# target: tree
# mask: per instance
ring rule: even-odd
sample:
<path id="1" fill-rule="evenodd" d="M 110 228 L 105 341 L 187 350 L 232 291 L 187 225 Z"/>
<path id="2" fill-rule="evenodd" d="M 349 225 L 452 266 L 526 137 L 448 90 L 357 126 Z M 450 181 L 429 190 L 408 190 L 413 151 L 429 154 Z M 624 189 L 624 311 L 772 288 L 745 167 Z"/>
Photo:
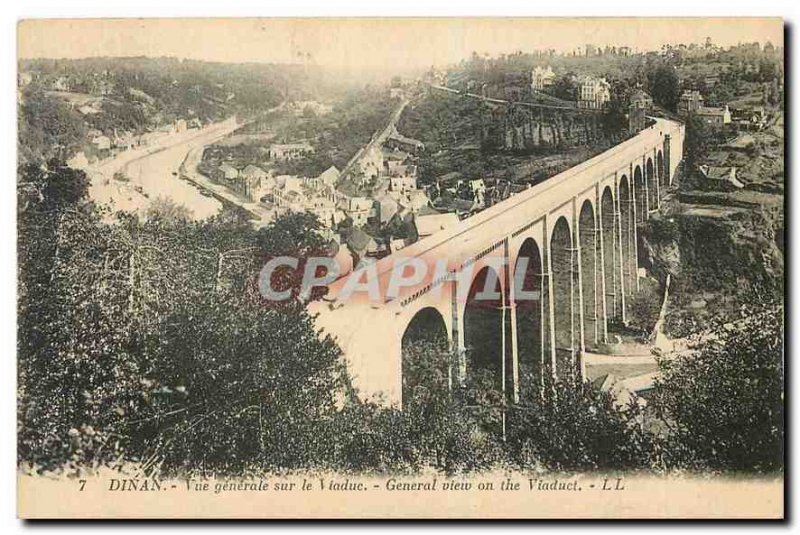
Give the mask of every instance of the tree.
<path id="1" fill-rule="evenodd" d="M 652 96 L 655 103 L 672 112 L 676 111 L 679 98 L 679 89 L 680 83 L 675 68 L 667 63 L 661 63 L 649 74 L 649 92 Z"/>
<path id="2" fill-rule="evenodd" d="M 687 177 L 691 179 L 698 171 L 698 167 L 706 158 L 712 142 L 711 138 L 712 134 L 711 129 L 703 119 L 694 114 L 690 114 L 686 122 L 686 134 L 684 146 L 685 155 L 684 164 Z"/>
<path id="3" fill-rule="evenodd" d="M 23 92 L 18 121 L 19 132 L 18 143 L 21 161 L 45 161 L 53 157 L 68 158 L 81 147 L 86 135 L 86 128 L 81 119 L 80 114 L 58 99 L 47 94 L 35 87 Z"/>
<path id="4" fill-rule="evenodd" d="M 608 138 L 613 140 L 618 138 L 628 127 L 626 116 L 626 108 L 623 101 L 618 94 L 613 94 L 607 107 L 604 111 L 601 120 L 604 133 Z"/>
<path id="5" fill-rule="evenodd" d="M 18 458 L 41 469 L 93 465 L 117 460 L 140 462 L 142 469 L 182 470 L 188 473 L 202 468 L 237 474 L 249 469 L 307 467 L 326 460 L 325 442 L 319 440 L 336 412 L 335 397 L 344 383 L 338 348 L 329 338 L 320 338 L 309 315 L 300 304 L 279 309 L 267 309 L 247 291 L 260 266 L 254 251 L 277 254 L 291 245 L 294 250 L 308 251 L 317 245 L 313 234 L 296 225 L 267 227 L 257 236 L 248 224 L 221 216 L 202 223 L 156 216 L 143 221 L 129 214 L 118 214 L 116 223 L 104 223 L 103 214 L 86 199 L 86 180 L 82 173 L 54 164 L 44 168 L 28 166 L 20 170 Z"/>
<path id="6" fill-rule="evenodd" d="M 576 77 L 574 73 L 570 72 L 557 78 L 552 87 L 553 95 L 563 100 L 573 101 L 577 101 L 577 92 Z"/>
<path id="7" fill-rule="evenodd" d="M 579 470 L 630 469 L 649 467 L 651 460 L 652 445 L 649 435 L 643 430 L 641 409 L 635 403 L 623 408 L 617 407 L 610 393 L 598 391 L 589 382 L 576 385 L 572 383 L 557 383 L 550 386 L 544 396 L 530 395 L 524 403 L 513 406 L 509 415 L 507 443 L 509 454 L 516 464 L 524 468 L 532 468 L 539 464 L 554 470 Z"/>
<path id="8" fill-rule="evenodd" d="M 659 418 L 664 421 L 668 430 L 662 447 L 666 465 L 696 469 L 770 472 L 782 469 L 784 436 L 783 343 L 783 306 L 768 302 L 744 304 L 736 317 L 716 321 L 697 345 L 693 355 L 660 361 L 663 377 L 657 381 L 652 406 Z"/>
<path id="9" fill-rule="evenodd" d="M 449 386 L 447 369 L 451 358 L 446 339 L 424 338 L 404 347 L 403 356 L 404 387 L 403 410 L 379 407 L 374 404 L 351 401 L 333 421 L 333 428 L 329 436 L 335 455 L 334 465 L 339 469 L 367 472 L 380 472 L 417 471 L 430 467 L 448 474 L 484 469 L 498 465 L 504 457 L 498 435 L 485 429 L 457 388 Z"/>
<path id="10" fill-rule="evenodd" d="M 182 221 L 188 221 L 192 215 L 192 211 L 184 205 L 178 204 L 168 197 L 162 197 L 160 196 L 151 202 L 146 211 L 146 217 L 151 220 L 158 219 L 175 222 Z"/>
<path id="11" fill-rule="evenodd" d="M 283 256 L 297 259 L 297 267 L 281 266 L 272 271 L 270 282 L 271 288 L 276 292 L 290 291 L 290 299 L 283 302 L 272 302 L 271 305 L 285 305 L 292 306 L 300 296 L 305 269 L 308 260 L 314 257 L 331 257 L 332 250 L 328 243 L 319 233 L 321 224 L 315 215 L 307 213 L 290 213 L 277 218 L 270 226 L 260 230 L 256 237 L 256 255 L 259 266 L 263 266 L 272 259 Z M 315 288 L 309 298 L 314 299 L 324 296 L 326 288 Z M 319 266 L 316 276 L 324 276 L 325 267 Z"/>

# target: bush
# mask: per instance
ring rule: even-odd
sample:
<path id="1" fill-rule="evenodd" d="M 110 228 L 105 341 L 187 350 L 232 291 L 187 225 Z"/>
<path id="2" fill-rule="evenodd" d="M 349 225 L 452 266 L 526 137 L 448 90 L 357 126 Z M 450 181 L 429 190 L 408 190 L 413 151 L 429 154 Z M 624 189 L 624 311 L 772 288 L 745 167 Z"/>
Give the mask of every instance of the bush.
<path id="1" fill-rule="evenodd" d="M 579 385 L 556 383 L 546 395 L 511 408 L 509 415 L 507 446 L 509 453 L 515 464 L 522 468 L 532 468 L 541 463 L 544 467 L 554 470 L 596 470 L 613 469 L 617 470 L 643 468 L 650 465 L 652 445 L 648 435 L 642 429 L 642 416 L 640 408 L 635 404 L 623 409 L 616 407 L 612 395 L 594 389 L 588 382 Z"/>
<path id="2" fill-rule="evenodd" d="M 460 391 L 451 389 L 448 379 L 449 352 L 441 340 L 429 339 L 410 344 L 404 348 L 404 383 L 403 410 L 379 407 L 371 403 L 352 402 L 336 416 L 335 430 L 330 438 L 337 446 L 338 452 L 332 462 L 334 468 L 370 472 L 409 472 L 429 468 L 449 474 L 483 469 L 498 465 L 504 458 L 498 435 L 486 429 Z"/>
<path id="3" fill-rule="evenodd" d="M 291 228 L 252 230 L 248 224 L 221 218 L 195 224 L 163 210 L 145 222 L 121 214 L 115 224 L 104 223 L 98 210 L 86 200 L 86 181 L 84 175 L 55 165 L 45 170 L 32 166 L 22 169 L 27 187 L 20 203 L 19 297 L 18 460 L 46 471 L 74 463 L 114 463 L 118 457 L 167 471 L 189 473 L 200 470 L 238 473 L 255 467 L 259 470 L 314 466 L 326 446 L 319 438 L 336 411 L 335 394 L 344 389 L 339 350 L 330 339 L 320 338 L 309 315 L 298 302 L 270 310 L 251 294 L 249 282 L 260 266 L 255 258 L 290 247 L 303 249 L 302 238 L 314 237 L 311 220 L 298 219 Z"/>
<path id="4" fill-rule="evenodd" d="M 783 306 L 768 303 L 743 305 L 737 318 L 729 318 L 729 322 L 717 320 L 710 331 L 697 344 L 693 355 L 660 362 L 664 377 L 657 381 L 652 404 L 653 410 L 665 423 L 667 433 L 663 440 L 664 462 L 670 467 L 732 471 L 769 472 L 780 470 L 783 465 Z"/>

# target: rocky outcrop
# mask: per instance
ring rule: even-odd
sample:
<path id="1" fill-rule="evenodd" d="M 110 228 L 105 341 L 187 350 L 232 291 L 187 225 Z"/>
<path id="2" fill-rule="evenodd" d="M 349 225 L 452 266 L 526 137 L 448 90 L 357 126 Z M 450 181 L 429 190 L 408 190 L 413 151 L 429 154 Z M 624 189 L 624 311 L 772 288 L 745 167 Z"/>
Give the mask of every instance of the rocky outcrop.
<path id="1" fill-rule="evenodd" d="M 693 288 L 699 291 L 720 291 L 733 292 L 748 287 L 781 287 L 784 275 L 784 261 L 782 249 L 783 233 L 783 210 L 769 205 L 752 205 L 728 203 L 724 205 L 679 203 L 665 215 L 655 217 L 639 229 L 641 264 L 663 281 L 668 273 L 680 281 L 685 289 Z"/>

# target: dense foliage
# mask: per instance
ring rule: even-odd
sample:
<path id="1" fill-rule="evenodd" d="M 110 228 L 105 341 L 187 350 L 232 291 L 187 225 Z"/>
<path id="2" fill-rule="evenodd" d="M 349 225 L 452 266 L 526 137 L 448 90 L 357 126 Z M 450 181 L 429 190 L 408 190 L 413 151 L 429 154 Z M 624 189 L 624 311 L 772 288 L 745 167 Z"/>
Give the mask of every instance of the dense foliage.
<path id="1" fill-rule="evenodd" d="M 450 473 L 502 466 L 566 470 L 633 469 L 654 466 L 769 471 L 780 468 L 783 443 L 782 332 L 781 307 L 743 308 L 740 319 L 720 326 L 700 345 L 697 356 L 662 362 L 664 374 L 645 413 L 638 405 L 618 407 L 611 396 L 588 385 L 551 385 L 537 395 L 524 394 L 522 403 L 509 406 L 491 382 L 476 376 L 463 389 L 451 384 L 449 349 L 443 341 L 427 340 L 404 348 L 404 410 L 362 402 L 353 397 L 335 343 L 321 338 L 298 300 L 279 308 L 265 307 L 255 291 L 254 274 L 266 255 L 315 251 L 325 243 L 314 238 L 314 220 L 298 215 L 256 232 L 237 220 L 222 217 L 194 224 L 168 203 L 157 203 L 144 222 L 121 213 L 111 225 L 87 198 L 84 175 L 52 162 L 45 167 L 21 168 L 20 190 L 18 460 L 41 469 L 130 461 L 161 471 L 240 473 L 250 471 L 317 467 L 359 472 L 413 471 L 428 467 Z M 651 434 L 648 418 L 662 422 L 665 433 Z"/>
<path id="2" fill-rule="evenodd" d="M 33 88 L 23 92 L 18 119 L 18 144 L 19 160 L 23 162 L 48 160 L 52 158 L 65 158 L 77 151 L 85 141 L 87 129 L 79 114 L 63 101 L 47 95 L 43 91 Z"/>
<path id="3" fill-rule="evenodd" d="M 89 145 L 87 130 L 95 129 L 109 136 L 124 132 L 139 134 L 175 123 L 177 119 L 192 120 L 205 124 L 235 115 L 246 117 L 255 115 L 281 102 L 285 85 L 290 81 L 300 83 L 301 73 L 289 66 L 245 64 L 223 64 L 168 58 L 86 58 L 82 59 L 29 59 L 20 61 L 19 70 L 31 78 L 19 93 L 20 110 L 19 131 L 20 162 L 45 161 L 53 157 L 66 159 Z"/>
<path id="4" fill-rule="evenodd" d="M 399 102 L 388 98 L 385 91 L 367 86 L 350 92 L 337 101 L 330 112 L 324 114 L 304 113 L 299 118 L 285 111 L 271 113 L 263 118 L 245 126 L 239 132 L 243 134 L 270 134 L 270 139 L 248 145 L 222 146 L 211 149 L 204 156 L 209 168 L 215 168 L 223 158 L 237 165 L 251 163 L 272 171 L 278 175 L 287 174 L 311 177 L 317 176 L 331 166 L 335 166 L 341 171 L 358 151 L 370 141 L 371 137 L 385 126 Z M 271 143 L 294 142 L 301 140 L 308 141 L 314 148 L 314 152 L 301 158 L 284 161 L 271 161 L 264 149 Z"/>
<path id="5" fill-rule="evenodd" d="M 667 433 L 663 450 L 664 460 L 668 465 L 710 470 L 769 472 L 782 469 L 784 440 L 783 335 L 783 307 L 777 304 L 744 304 L 737 317 L 717 321 L 698 343 L 695 355 L 661 362 L 664 377 L 657 382 L 653 404 L 659 418 L 666 423 Z"/>
<path id="6" fill-rule="evenodd" d="M 44 169 L 32 166 L 23 169 L 19 223 L 19 458 L 45 468 L 71 463 L 109 462 L 119 456 L 168 469 L 240 470 L 256 463 L 260 467 L 308 466 L 319 454 L 319 427 L 334 413 L 334 396 L 340 389 L 339 351 L 330 340 L 320 339 L 300 303 L 277 311 L 265 309 L 254 290 L 253 280 L 260 245 L 280 243 L 285 233 L 273 238 L 271 228 L 254 233 L 246 223 L 220 218 L 196 224 L 155 211 L 144 221 L 122 214 L 114 225 L 103 222 L 99 211 L 85 199 L 86 181 L 82 174 L 53 163 Z"/>

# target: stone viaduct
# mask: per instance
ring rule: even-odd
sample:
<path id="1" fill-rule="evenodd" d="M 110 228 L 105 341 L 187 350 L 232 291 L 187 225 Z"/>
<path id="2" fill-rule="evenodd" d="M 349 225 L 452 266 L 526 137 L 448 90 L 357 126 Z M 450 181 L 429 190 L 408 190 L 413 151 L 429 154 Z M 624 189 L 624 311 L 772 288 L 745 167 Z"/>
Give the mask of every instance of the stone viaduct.
<path id="1" fill-rule="evenodd" d="M 513 402 L 542 383 L 546 376 L 562 379 L 584 376 L 582 352 L 606 341 L 609 323 L 625 323 L 630 312 L 626 305 L 638 290 L 637 225 L 657 210 L 683 156 L 684 127 L 681 123 L 656 118 L 654 124 L 627 140 L 594 157 L 500 203 L 355 272 L 365 280 L 371 273 L 378 277 L 381 299 L 343 299 L 344 277 L 331 284 L 326 299 L 310 304 L 319 327 L 336 339 L 343 350 L 352 380 L 361 397 L 403 406 L 403 345 L 419 329 L 438 330 L 451 342 L 450 380 L 458 385 L 475 372 L 489 370 L 496 387 Z M 442 264 L 447 268 L 429 270 L 423 280 L 386 294 L 393 271 L 414 260 L 431 266 Z M 478 294 L 489 289 L 493 299 L 479 301 Z M 517 299 L 526 291 L 533 299 Z"/>

